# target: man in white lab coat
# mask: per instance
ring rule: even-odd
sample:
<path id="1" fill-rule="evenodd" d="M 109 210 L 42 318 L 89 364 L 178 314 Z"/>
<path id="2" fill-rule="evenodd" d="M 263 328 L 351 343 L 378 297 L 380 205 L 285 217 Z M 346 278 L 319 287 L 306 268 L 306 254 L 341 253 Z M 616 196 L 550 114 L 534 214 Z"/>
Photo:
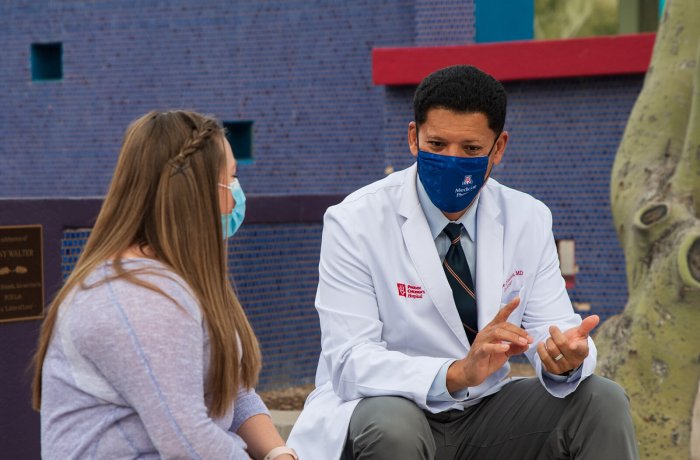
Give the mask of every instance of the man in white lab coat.
<path id="1" fill-rule="evenodd" d="M 534 459 L 546 458 L 627 459 L 638 458 L 627 396 L 617 384 L 593 374 L 597 354 L 589 333 L 600 320 L 594 315 L 582 320 L 573 310 L 560 273 L 548 207 L 528 195 L 503 186 L 489 177 L 493 167 L 502 161 L 509 135 L 505 132 L 506 92 L 499 82 L 472 66 L 454 66 L 430 74 L 417 88 L 414 100 L 415 121 L 408 126 L 408 146 L 417 163 L 355 192 L 325 214 L 316 302 L 322 333 L 322 351 L 317 370 L 316 385 L 288 440 L 303 460 L 398 459 Z M 535 368 L 536 378 L 509 380 L 508 357 L 524 353 Z"/>

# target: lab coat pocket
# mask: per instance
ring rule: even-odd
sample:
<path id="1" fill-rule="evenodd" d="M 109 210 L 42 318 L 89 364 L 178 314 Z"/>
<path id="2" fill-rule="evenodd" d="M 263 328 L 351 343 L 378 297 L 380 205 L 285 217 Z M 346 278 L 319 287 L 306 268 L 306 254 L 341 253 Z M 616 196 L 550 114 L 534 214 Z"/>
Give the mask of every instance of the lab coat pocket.
<path id="1" fill-rule="evenodd" d="M 501 306 L 505 305 L 514 299 L 515 297 L 520 296 L 522 302 L 523 281 L 520 279 L 514 279 L 509 282 L 504 288 L 502 293 L 501 302 Z"/>
<path id="2" fill-rule="evenodd" d="M 511 279 L 506 288 L 504 288 L 501 299 L 501 308 L 505 307 L 510 302 L 518 296 L 520 299 L 520 303 L 514 312 L 510 315 L 509 320 L 514 324 L 520 324 L 522 316 L 522 308 L 525 303 L 524 297 L 525 293 L 523 287 L 523 283 L 522 279 L 517 278 L 515 279 Z"/>

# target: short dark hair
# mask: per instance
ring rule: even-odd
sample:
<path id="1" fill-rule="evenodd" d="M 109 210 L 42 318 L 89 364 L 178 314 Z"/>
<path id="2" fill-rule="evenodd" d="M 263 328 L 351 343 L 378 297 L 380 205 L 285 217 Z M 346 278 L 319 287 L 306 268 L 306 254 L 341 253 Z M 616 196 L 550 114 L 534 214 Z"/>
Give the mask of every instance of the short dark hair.
<path id="1" fill-rule="evenodd" d="M 442 108 L 460 113 L 483 113 L 488 119 L 489 128 L 499 135 L 502 131 L 505 123 L 507 98 L 505 90 L 502 84 L 496 79 L 475 67 L 466 65 L 454 65 L 432 73 L 422 80 L 416 90 L 413 101 L 415 121 L 419 126 L 426 121 L 428 110 L 435 108 Z"/>

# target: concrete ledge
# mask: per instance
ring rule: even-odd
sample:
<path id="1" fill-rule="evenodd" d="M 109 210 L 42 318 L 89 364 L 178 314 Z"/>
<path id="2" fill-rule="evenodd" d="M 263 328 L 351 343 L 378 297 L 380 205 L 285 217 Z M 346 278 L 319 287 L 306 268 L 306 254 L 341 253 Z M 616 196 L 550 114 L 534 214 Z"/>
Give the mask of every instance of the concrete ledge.
<path id="1" fill-rule="evenodd" d="M 281 436 L 286 441 L 292 428 L 298 417 L 301 411 L 273 410 L 269 410 L 274 424 Z"/>

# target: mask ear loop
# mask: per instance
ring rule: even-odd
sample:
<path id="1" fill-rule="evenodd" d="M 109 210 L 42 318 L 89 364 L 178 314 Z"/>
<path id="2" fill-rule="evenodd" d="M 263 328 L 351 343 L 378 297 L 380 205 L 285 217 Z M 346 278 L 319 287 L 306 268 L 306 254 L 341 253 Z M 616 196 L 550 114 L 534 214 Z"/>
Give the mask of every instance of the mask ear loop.
<path id="1" fill-rule="evenodd" d="M 490 175 L 493 169 L 493 165 L 490 161 L 490 156 L 493 152 L 493 150 L 495 146 L 503 131 L 501 131 L 496 137 L 489 152 L 486 156 L 489 157 L 489 167 L 486 174 L 484 178 L 484 185 L 486 182 L 490 177 Z"/>
<path id="2" fill-rule="evenodd" d="M 490 162 L 490 156 L 495 146 L 497 141 L 500 137 L 501 133 L 499 133 L 494 141 L 494 142 L 486 157 L 489 158 L 489 167 L 484 177 L 483 183 L 481 187 L 478 192 L 469 204 L 466 209 L 469 210 L 476 200 L 487 181 L 493 168 Z"/>

